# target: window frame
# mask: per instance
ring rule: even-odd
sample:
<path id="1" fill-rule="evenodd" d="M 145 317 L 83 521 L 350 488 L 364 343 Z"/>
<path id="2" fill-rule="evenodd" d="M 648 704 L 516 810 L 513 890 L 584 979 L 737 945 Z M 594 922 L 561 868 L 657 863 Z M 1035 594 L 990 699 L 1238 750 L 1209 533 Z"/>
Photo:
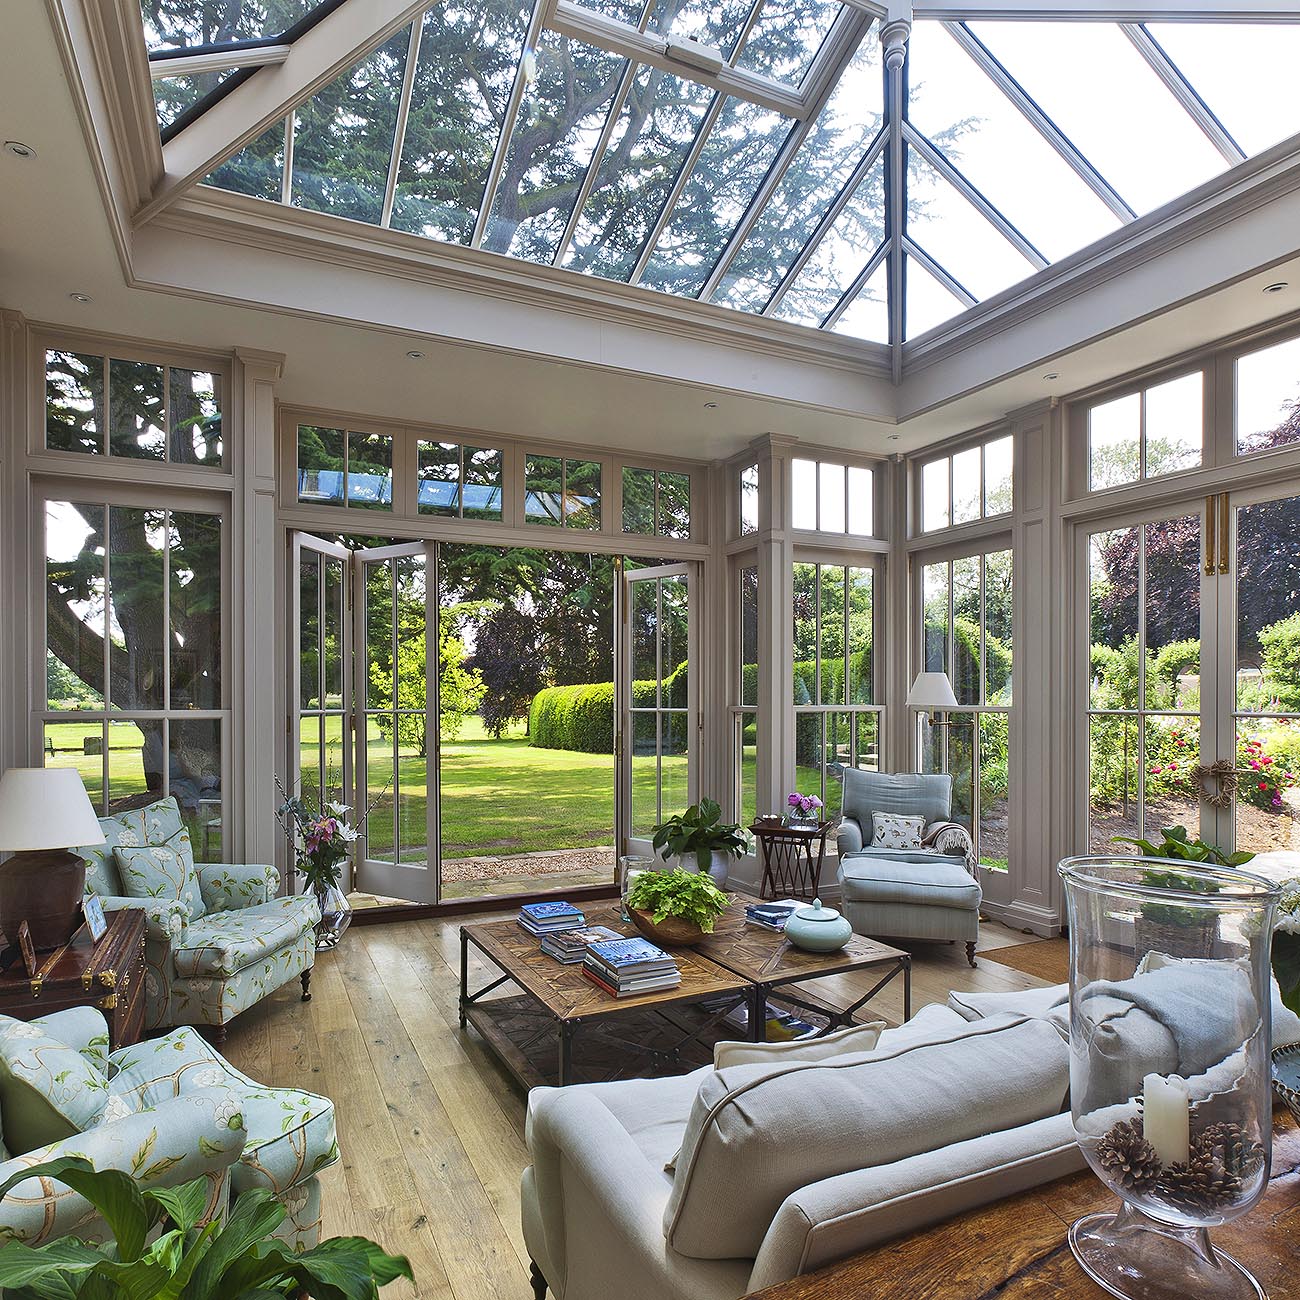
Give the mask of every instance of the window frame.
<path id="1" fill-rule="evenodd" d="M 820 539 L 828 544 L 848 545 L 885 540 L 880 535 L 881 511 L 881 460 L 840 454 L 836 449 L 803 449 L 796 447 L 790 450 L 788 463 L 787 525 L 799 539 Z M 844 529 L 839 531 L 822 528 L 822 470 L 823 464 L 842 469 L 844 474 Z M 814 507 L 817 527 L 809 529 L 794 523 L 794 462 L 811 463 L 814 467 Z M 867 533 L 854 532 L 849 528 L 850 470 L 861 470 L 870 474 L 870 497 L 871 531 Z"/>
<path id="2" fill-rule="evenodd" d="M 979 529 L 1004 528 L 1017 513 L 1017 463 L 1021 456 L 1015 432 L 1009 423 L 1001 423 L 956 440 L 951 440 L 909 459 L 909 491 L 911 523 L 909 534 L 912 539 L 939 539 L 955 533 Z M 980 464 L 979 515 L 956 524 L 952 518 L 954 500 L 954 463 L 957 455 L 979 449 Z M 1011 449 L 1010 501 L 1006 510 L 995 513 L 988 513 L 987 504 L 989 491 L 987 449 L 990 445 L 1003 441 L 1009 442 Z M 947 461 L 947 523 L 926 528 L 924 482 L 926 468 Z"/>

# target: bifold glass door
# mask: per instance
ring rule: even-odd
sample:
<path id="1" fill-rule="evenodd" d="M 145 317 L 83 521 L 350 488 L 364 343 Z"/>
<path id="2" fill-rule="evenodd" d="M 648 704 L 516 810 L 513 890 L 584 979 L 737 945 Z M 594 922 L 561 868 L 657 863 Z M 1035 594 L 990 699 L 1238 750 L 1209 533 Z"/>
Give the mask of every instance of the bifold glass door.
<path id="1" fill-rule="evenodd" d="M 620 831 L 620 843 L 625 853 L 649 854 L 654 826 L 698 800 L 695 759 L 699 722 L 690 593 L 699 567 L 692 563 L 626 570 L 621 579 L 619 670 L 617 679 Z"/>

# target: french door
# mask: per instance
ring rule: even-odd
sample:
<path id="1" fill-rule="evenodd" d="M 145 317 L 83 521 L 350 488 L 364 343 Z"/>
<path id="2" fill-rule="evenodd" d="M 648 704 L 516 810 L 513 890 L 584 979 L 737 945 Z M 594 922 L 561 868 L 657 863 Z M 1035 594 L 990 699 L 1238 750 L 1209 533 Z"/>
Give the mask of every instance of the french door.
<path id="1" fill-rule="evenodd" d="M 1300 853 L 1300 499 L 1271 490 L 1216 495 L 1147 517 L 1127 518 L 1088 530 L 1085 541 L 1088 644 L 1087 665 L 1088 843 L 1093 852 L 1111 851 L 1115 836 L 1158 838 L 1161 828 L 1178 823 L 1219 845 L 1284 856 Z"/>
<path id="2" fill-rule="evenodd" d="M 697 750 L 700 725 L 692 589 L 698 586 L 698 564 L 684 563 L 623 571 L 620 577 L 618 671 L 616 676 L 619 842 L 624 853 L 649 855 L 654 826 L 697 801 Z"/>

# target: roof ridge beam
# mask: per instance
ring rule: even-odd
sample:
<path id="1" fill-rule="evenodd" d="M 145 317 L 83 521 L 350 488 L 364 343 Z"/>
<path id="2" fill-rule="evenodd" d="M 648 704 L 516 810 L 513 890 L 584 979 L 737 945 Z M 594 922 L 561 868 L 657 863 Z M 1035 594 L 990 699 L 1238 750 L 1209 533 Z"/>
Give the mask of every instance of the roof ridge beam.
<path id="1" fill-rule="evenodd" d="M 134 225 L 141 226 L 197 184 L 216 167 L 352 65 L 379 47 L 395 32 L 418 17 L 430 0 L 347 0 L 295 41 L 283 63 L 261 67 L 163 146 L 164 174 L 152 197 L 135 216 Z"/>

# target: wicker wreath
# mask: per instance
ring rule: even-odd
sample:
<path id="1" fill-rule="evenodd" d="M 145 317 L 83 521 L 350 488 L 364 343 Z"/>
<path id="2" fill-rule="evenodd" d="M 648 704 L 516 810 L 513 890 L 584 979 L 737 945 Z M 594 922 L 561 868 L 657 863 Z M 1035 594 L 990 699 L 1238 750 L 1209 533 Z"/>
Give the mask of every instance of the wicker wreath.
<path id="1" fill-rule="evenodd" d="M 1225 809 L 1232 806 L 1236 796 L 1238 782 L 1237 771 L 1234 764 L 1226 760 L 1220 760 L 1208 765 L 1199 765 L 1193 769 L 1193 776 L 1200 788 L 1203 801 L 1217 809 Z M 1211 779 L 1218 784 L 1212 793 L 1207 787 L 1207 781 Z"/>

